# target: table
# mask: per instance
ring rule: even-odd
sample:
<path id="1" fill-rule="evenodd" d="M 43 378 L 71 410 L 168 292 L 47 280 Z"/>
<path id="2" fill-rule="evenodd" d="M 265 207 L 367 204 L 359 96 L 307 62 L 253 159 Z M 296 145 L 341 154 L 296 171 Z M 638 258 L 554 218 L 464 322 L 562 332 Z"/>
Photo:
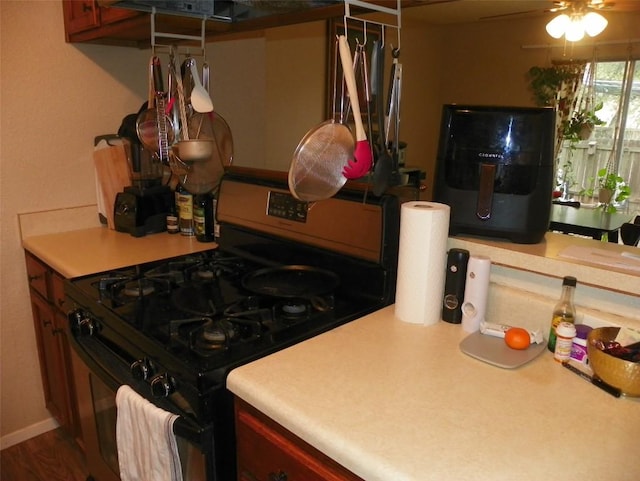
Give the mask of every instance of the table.
<path id="1" fill-rule="evenodd" d="M 552 204 L 551 211 L 550 230 L 559 231 L 565 233 L 572 233 L 591 237 L 594 239 L 601 240 L 604 233 L 608 235 L 609 240 L 617 240 L 617 232 L 621 225 L 630 221 L 632 215 L 628 213 L 615 212 L 613 213 L 607 213 L 598 208 L 588 208 L 582 207 L 578 208 L 565 205 Z"/>

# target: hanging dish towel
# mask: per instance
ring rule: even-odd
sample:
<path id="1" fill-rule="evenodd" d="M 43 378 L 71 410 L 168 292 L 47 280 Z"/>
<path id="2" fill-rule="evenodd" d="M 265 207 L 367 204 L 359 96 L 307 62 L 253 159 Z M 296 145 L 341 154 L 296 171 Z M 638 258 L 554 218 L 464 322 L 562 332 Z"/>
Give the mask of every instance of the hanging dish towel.
<path id="1" fill-rule="evenodd" d="M 183 481 L 180 461 L 175 436 L 173 432 L 173 425 L 178 416 L 159 408 L 139 395 L 130 386 L 124 385 L 118 389 L 116 396 L 117 415 L 116 430 L 116 435 L 121 481 Z"/>

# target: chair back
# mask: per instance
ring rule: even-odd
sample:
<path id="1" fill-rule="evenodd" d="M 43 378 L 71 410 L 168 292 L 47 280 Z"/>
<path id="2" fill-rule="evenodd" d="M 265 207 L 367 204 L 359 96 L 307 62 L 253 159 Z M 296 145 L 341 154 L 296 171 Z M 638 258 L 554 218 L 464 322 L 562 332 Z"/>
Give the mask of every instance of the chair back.
<path id="1" fill-rule="evenodd" d="M 631 222 L 623 224 L 620 228 L 619 232 L 622 242 L 626 245 L 639 246 L 640 242 L 640 224 L 630 223 Z"/>

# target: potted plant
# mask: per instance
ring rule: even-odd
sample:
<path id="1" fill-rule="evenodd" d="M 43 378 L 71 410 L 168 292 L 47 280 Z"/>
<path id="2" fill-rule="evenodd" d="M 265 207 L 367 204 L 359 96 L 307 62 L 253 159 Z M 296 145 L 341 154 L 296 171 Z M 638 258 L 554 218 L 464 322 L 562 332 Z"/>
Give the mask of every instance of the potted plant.
<path id="1" fill-rule="evenodd" d="M 603 105 L 601 101 L 592 110 L 586 109 L 575 112 L 571 118 L 563 122 L 563 138 L 570 142 L 570 148 L 575 149 L 575 144 L 582 140 L 586 140 L 590 137 L 593 130 L 596 125 L 602 125 L 606 122 L 597 117 L 595 112 L 601 109 Z"/>
<path id="2" fill-rule="evenodd" d="M 564 81 L 573 81 L 579 74 L 577 68 L 571 65 L 555 65 L 548 67 L 541 67 L 535 66 L 530 68 L 528 72 L 531 87 L 536 105 L 541 106 L 556 106 L 558 95 Z"/>
<path id="3" fill-rule="evenodd" d="M 614 203 L 620 203 L 627 199 L 631 193 L 630 188 L 626 183 L 624 179 L 616 173 L 610 171 L 608 166 L 599 170 L 596 177 L 591 179 L 594 183 L 594 188 L 584 190 L 584 194 L 593 197 L 597 190 L 598 199 L 604 211 L 611 213 L 616 212 L 617 209 Z"/>

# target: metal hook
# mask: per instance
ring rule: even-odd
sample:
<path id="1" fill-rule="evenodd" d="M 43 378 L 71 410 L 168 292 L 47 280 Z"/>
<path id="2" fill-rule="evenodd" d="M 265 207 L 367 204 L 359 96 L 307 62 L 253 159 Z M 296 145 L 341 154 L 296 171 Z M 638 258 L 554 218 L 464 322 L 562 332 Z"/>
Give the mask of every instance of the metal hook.
<path id="1" fill-rule="evenodd" d="M 362 46 L 366 46 L 367 42 L 367 23 L 368 22 L 364 21 L 363 29 L 364 33 L 364 42 L 362 45 Z"/>

